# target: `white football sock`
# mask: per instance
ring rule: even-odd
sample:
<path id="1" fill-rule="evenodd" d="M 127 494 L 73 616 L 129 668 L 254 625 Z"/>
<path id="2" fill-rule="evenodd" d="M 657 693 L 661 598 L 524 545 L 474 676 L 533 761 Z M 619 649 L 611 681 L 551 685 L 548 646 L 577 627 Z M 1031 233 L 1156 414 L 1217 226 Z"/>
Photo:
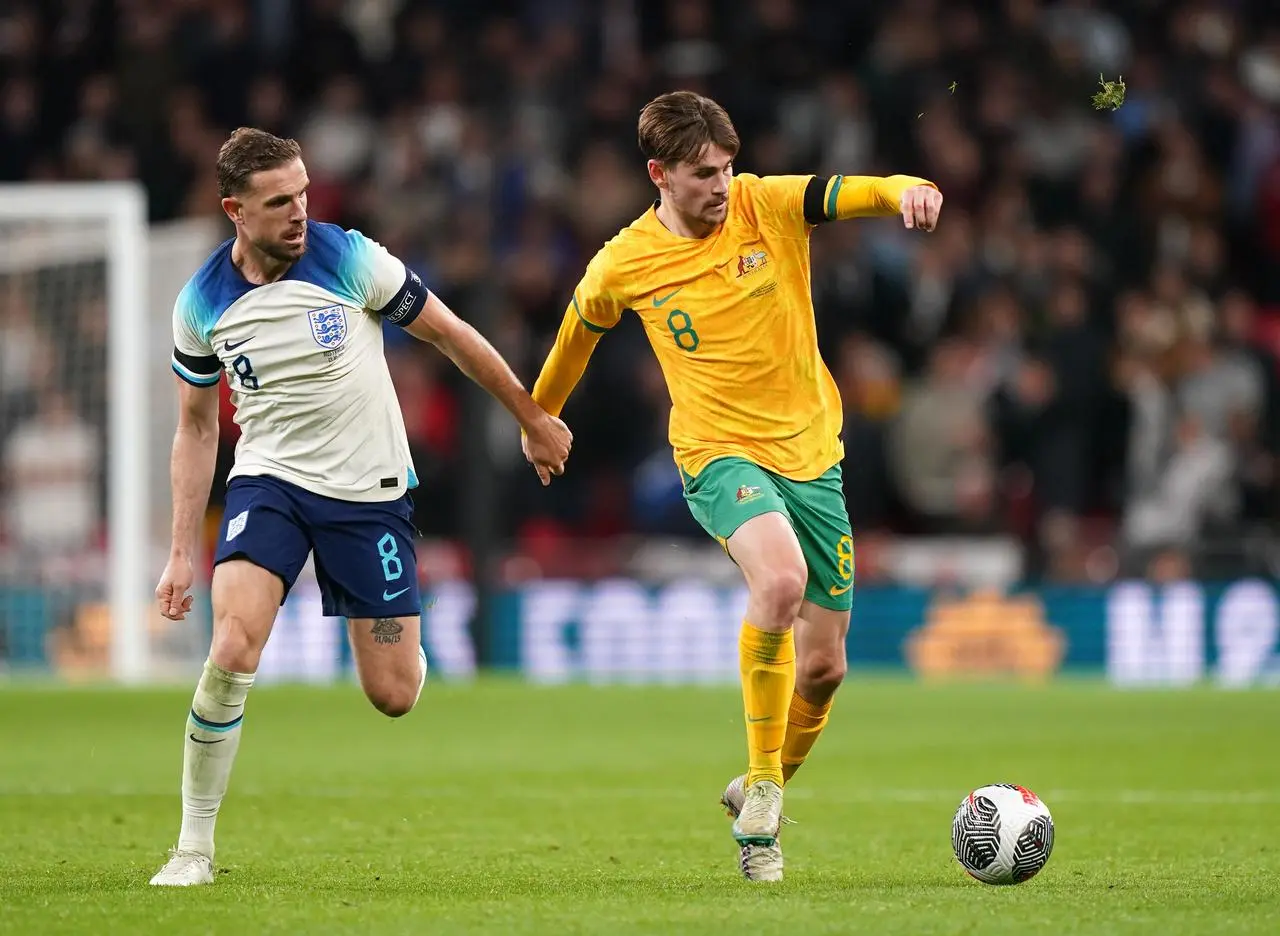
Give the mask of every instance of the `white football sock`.
<path id="1" fill-rule="evenodd" d="M 177 849 L 194 851 L 212 858 L 214 854 L 214 829 L 218 811 L 227 789 L 234 760 L 239 745 L 245 700 L 254 680 L 254 674 L 231 673 L 206 659 L 203 673 L 197 686 L 186 728 L 182 789 L 183 818 Z"/>

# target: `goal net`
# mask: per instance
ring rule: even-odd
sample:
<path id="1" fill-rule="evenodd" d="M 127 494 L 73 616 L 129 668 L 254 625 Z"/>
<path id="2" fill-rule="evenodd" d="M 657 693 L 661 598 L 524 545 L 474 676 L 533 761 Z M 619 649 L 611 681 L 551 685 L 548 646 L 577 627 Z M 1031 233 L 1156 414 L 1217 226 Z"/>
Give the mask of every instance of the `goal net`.
<path id="1" fill-rule="evenodd" d="M 164 500 L 149 493 L 149 453 L 154 445 L 149 423 L 156 402 L 154 380 L 165 359 L 156 353 L 146 278 L 147 233 L 144 194 L 130 182 L 0 186 L 0 656 L 0 672 L 55 672 L 68 678 L 114 678 L 131 683 L 153 676 L 167 635 L 154 621 L 150 599 L 156 505 Z"/>

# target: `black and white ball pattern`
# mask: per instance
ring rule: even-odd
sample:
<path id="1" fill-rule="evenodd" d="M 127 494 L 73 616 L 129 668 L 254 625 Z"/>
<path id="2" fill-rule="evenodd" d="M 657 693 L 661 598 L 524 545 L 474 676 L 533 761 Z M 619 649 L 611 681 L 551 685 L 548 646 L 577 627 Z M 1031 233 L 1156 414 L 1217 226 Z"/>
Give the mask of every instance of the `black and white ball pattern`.
<path id="1" fill-rule="evenodd" d="M 1052 852 L 1054 841 L 1054 826 L 1050 812 L 1038 796 L 1026 788 L 1011 784 L 995 784 L 975 789 L 960 803 L 953 820 L 952 843 L 956 858 L 970 875 L 982 882 L 999 885 L 1020 883 L 1036 875 L 1046 864 Z"/>

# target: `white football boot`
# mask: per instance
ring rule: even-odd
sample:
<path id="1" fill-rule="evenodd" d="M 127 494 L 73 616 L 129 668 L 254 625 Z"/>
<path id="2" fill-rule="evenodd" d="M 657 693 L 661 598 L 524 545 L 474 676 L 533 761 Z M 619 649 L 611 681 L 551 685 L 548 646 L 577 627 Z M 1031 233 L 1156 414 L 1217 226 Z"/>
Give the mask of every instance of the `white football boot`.
<path id="1" fill-rule="evenodd" d="M 208 856 L 192 851 L 174 849 L 165 865 L 151 878 L 150 884 L 156 886 L 182 887 L 212 884 L 214 880 L 211 860 Z"/>
<path id="2" fill-rule="evenodd" d="M 745 840 L 740 835 L 751 832 L 750 828 L 741 828 L 739 820 L 747 804 L 746 775 L 740 775 L 729 782 L 721 797 L 721 803 L 729 816 L 735 819 L 733 830 L 740 849 L 739 864 L 741 872 L 747 880 L 762 882 L 774 882 L 783 880 L 783 856 L 779 837 L 781 824 L 790 821 L 781 816 L 781 790 L 770 782 L 764 782 L 777 791 L 777 818 L 773 820 L 773 832 L 771 842 L 767 836 Z M 761 787 L 760 782 L 752 788 Z"/>

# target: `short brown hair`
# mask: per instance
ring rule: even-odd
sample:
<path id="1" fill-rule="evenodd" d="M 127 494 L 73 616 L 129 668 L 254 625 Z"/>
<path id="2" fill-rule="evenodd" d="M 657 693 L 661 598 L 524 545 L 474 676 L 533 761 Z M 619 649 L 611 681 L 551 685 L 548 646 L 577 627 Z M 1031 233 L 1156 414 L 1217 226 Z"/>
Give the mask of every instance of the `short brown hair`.
<path id="1" fill-rule="evenodd" d="M 694 162 L 708 144 L 714 144 L 736 157 L 741 141 L 726 111 L 715 101 L 690 91 L 677 91 L 664 94 L 649 102 L 641 111 L 638 126 L 639 146 L 644 156 L 668 166 L 683 162 Z"/>
<path id="2" fill-rule="evenodd" d="M 249 188 L 251 176 L 256 172 L 278 168 L 299 158 L 301 154 L 301 147 L 294 139 L 282 139 L 266 131 L 249 127 L 240 127 L 233 132 L 220 148 L 216 164 L 219 192 L 219 196 L 224 198 L 242 193 Z"/>

